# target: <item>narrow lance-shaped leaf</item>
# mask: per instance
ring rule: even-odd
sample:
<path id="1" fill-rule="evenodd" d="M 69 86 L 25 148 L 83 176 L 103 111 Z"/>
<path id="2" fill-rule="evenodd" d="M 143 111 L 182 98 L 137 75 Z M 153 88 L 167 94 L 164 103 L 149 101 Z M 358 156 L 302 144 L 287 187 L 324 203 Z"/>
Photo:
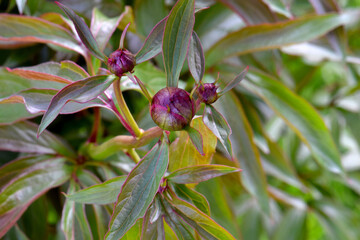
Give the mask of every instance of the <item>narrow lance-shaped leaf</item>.
<path id="1" fill-rule="evenodd" d="M 211 66 L 216 63 L 228 57 L 259 51 L 270 49 L 274 49 L 297 43 L 309 41 L 318 38 L 331 30 L 354 19 L 358 18 L 355 14 L 349 13 L 344 13 L 340 15 L 336 14 L 329 14 L 312 16 L 308 16 L 284 22 L 251 26 L 243 28 L 236 32 L 230 34 L 217 42 L 206 54 L 207 66 Z"/>
<path id="2" fill-rule="evenodd" d="M 103 51 L 111 36 L 118 26 L 120 21 L 124 18 L 125 14 L 125 12 L 123 12 L 120 16 L 112 18 L 109 18 L 106 16 L 96 8 L 94 8 L 92 14 L 91 24 L 90 29 L 97 43 L 98 43 L 99 49 Z"/>
<path id="3" fill-rule="evenodd" d="M 163 51 L 164 65 L 167 76 L 167 87 L 177 87 L 180 74 L 182 68 L 185 60 L 195 20 L 194 12 L 195 14 L 194 0 L 179 0 L 175 5 L 170 13 L 166 22 L 163 39 L 163 45 L 162 47 Z"/>
<path id="4" fill-rule="evenodd" d="M 61 63 L 53 62 L 47 62 L 39 64 L 34 66 L 28 67 L 24 67 L 12 69 L 6 69 L 11 73 L 23 77 L 27 79 L 36 80 L 42 81 L 47 84 L 51 84 L 52 82 L 56 82 L 66 84 L 72 83 L 74 81 L 80 80 L 89 77 L 89 74 L 81 67 L 75 63 L 71 61 L 62 61 Z M 43 89 L 47 86 L 42 86 Z M 48 86 L 49 89 L 53 87 Z"/>
<path id="5" fill-rule="evenodd" d="M 121 190 L 121 188 L 126 179 L 126 176 L 119 176 L 121 177 L 116 177 L 107 181 L 106 182 L 89 187 L 73 193 L 69 195 L 67 195 L 67 199 L 77 202 L 81 203 L 94 204 L 108 204 L 116 202 L 118 196 Z"/>
<path id="6" fill-rule="evenodd" d="M 203 114 L 203 119 L 204 123 L 214 134 L 219 140 L 220 142 L 224 147 L 228 154 L 232 157 L 232 149 L 231 142 L 229 138 L 232 132 L 230 127 L 225 118 L 211 105 L 206 105 Z"/>
<path id="7" fill-rule="evenodd" d="M 43 194 L 50 189 L 62 184 L 70 178 L 72 169 L 66 163 L 66 158 L 53 157 L 44 155 L 19 159 L 11 162 L 3 166 L 0 170 L 0 238 L 14 225 L 31 203 Z"/>
<path id="8" fill-rule="evenodd" d="M 210 216 L 210 209 L 209 204 L 207 200 L 203 195 L 196 191 L 192 189 L 187 187 L 186 185 L 180 184 L 171 184 L 173 185 L 173 189 L 178 197 L 188 202 L 192 202 L 197 208 L 206 214 Z"/>
<path id="9" fill-rule="evenodd" d="M 162 209 L 159 202 L 158 197 L 155 197 L 155 198 L 152 204 L 148 209 L 143 219 L 143 223 L 142 230 L 141 239 L 165 239 L 164 236 L 164 228 L 162 214 Z"/>
<path id="10" fill-rule="evenodd" d="M 177 238 L 180 240 L 195 240 L 194 233 L 190 226 L 183 221 L 176 213 L 172 208 L 168 201 L 162 197 L 159 197 L 164 213 L 164 219 L 166 222 L 175 233 Z"/>
<path id="11" fill-rule="evenodd" d="M 61 229 L 62 229 L 65 235 L 67 240 L 88 239 L 93 239 L 91 229 L 90 231 L 90 226 L 87 220 L 87 217 L 85 213 L 85 206 L 79 203 L 75 203 L 75 202 L 68 199 L 65 202 L 62 213 L 61 225 Z M 71 180 L 68 192 L 70 194 L 81 188 L 74 180 Z"/>
<path id="12" fill-rule="evenodd" d="M 242 170 L 237 168 L 221 165 L 210 164 L 208 165 L 201 165 L 183 168 L 175 171 L 168 176 L 166 177 L 169 181 L 180 184 L 198 183 L 204 181 L 208 180 L 212 178 L 224 175 L 230 173 L 241 171 Z"/>
<path id="13" fill-rule="evenodd" d="M 191 141 L 201 155 L 204 155 L 203 144 L 203 140 L 202 136 L 200 132 L 194 128 L 189 126 L 185 129 L 187 132 Z"/>
<path id="14" fill-rule="evenodd" d="M 86 24 L 74 11 L 62 4 L 58 2 L 56 2 L 58 5 L 66 14 L 71 20 L 73 22 L 77 32 L 81 40 L 88 50 L 96 57 L 103 61 L 105 61 L 106 57 L 100 50 L 98 45 L 89 28 Z"/>
<path id="15" fill-rule="evenodd" d="M 195 32 L 193 30 L 192 34 L 189 47 L 188 58 L 187 56 L 188 61 L 189 69 L 195 81 L 198 83 L 201 81 L 204 75 L 205 69 L 205 59 L 203 50 L 200 39 L 199 38 Z"/>
<path id="16" fill-rule="evenodd" d="M 257 94 L 281 117 L 285 120 L 286 124 L 290 126 L 295 132 L 310 149 L 317 162 L 325 168 L 335 173 L 343 173 L 343 169 L 340 161 L 340 157 L 330 133 L 321 117 L 311 105 L 302 98 L 294 93 L 278 81 L 263 73 L 254 71 L 249 77 L 250 82 L 244 82 L 249 89 Z"/>
<path id="17" fill-rule="evenodd" d="M 0 106 L 4 104 L 5 108 L 8 103 L 13 105 L 17 103 L 23 103 L 25 106 L 27 111 L 32 114 L 36 114 L 46 112 L 52 99 L 58 92 L 57 90 L 49 89 L 35 89 L 31 88 L 26 90 L 21 91 L 7 98 L 0 99 Z M 85 103 L 72 102 L 68 102 L 61 110 L 60 114 L 69 114 L 81 111 L 81 110 L 92 107 L 104 107 L 109 108 L 99 99 L 95 99 Z"/>
<path id="18" fill-rule="evenodd" d="M 162 49 L 162 42 L 164 31 L 165 26 L 167 18 L 167 17 L 163 19 L 158 23 L 157 23 L 146 39 L 143 45 L 136 55 L 136 63 L 138 64 L 148 60 L 156 56 L 161 53 Z"/>
<path id="19" fill-rule="evenodd" d="M 151 151 L 147 154 L 129 174 L 122 188 L 117 200 L 112 217 L 109 224 L 109 229 L 105 237 L 106 240 L 115 239 L 120 239 L 135 223 L 137 219 L 143 217 L 147 209 L 153 200 L 158 190 L 162 178 L 166 171 L 169 159 L 168 150 L 168 146 L 163 139 L 162 142 L 153 147 Z"/>
<path id="20" fill-rule="evenodd" d="M 266 3 L 261 0 L 244 1 L 242 0 L 220 0 L 218 1 L 226 5 L 233 11 L 239 15 L 247 25 L 252 25 L 264 23 L 272 22 L 276 21 L 274 15 L 266 4 Z"/>
<path id="21" fill-rule="evenodd" d="M 274 233 L 274 240 L 298 240 L 305 239 L 307 226 L 306 228 L 306 211 L 303 209 L 301 209 L 294 208 L 289 210 L 288 211 L 283 218 L 281 222 L 277 225 L 277 229 Z"/>
<path id="22" fill-rule="evenodd" d="M 100 75 L 98 76 L 90 77 L 73 83 L 65 87 L 54 96 L 47 111 L 43 117 L 38 131 L 39 136 L 44 130 L 57 116 L 61 111 L 65 104 L 70 101 L 75 101 L 80 103 L 84 103 L 96 98 L 98 96 L 109 87 L 109 85 L 117 78 L 112 75 L 108 76 L 104 75 Z"/>
<path id="23" fill-rule="evenodd" d="M 232 89 L 236 86 L 243 80 L 249 69 L 248 65 L 244 70 L 231 81 L 219 92 L 219 96 L 221 96 Z"/>
<path id="24" fill-rule="evenodd" d="M 38 43 L 53 44 L 79 53 L 85 56 L 85 51 L 79 44 L 68 30 L 59 25 L 52 23 L 40 18 L 7 14 L 0 14 L 0 42 L 6 43 L 15 41 L 20 44 L 33 43 Z"/>
<path id="25" fill-rule="evenodd" d="M 10 125 L 0 126 L 0 149 L 10 151 L 31 153 L 46 154 L 54 154 L 59 153 L 65 156 L 72 157 L 76 156 L 73 150 L 61 140 L 49 132 L 45 131 L 40 138 L 37 138 L 37 125 L 29 122 L 20 122 Z"/>
<path id="26" fill-rule="evenodd" d="M 180 217 L 197 231 L 200 235 L 206 239 L 210 239 L 214 240 L 218 239 L 225 240 L 236 240 L 228 231 L 218 224 L 208 216 L 200 211 L 192 205 L 178 198 L 173 192 L 167 191 L 167 196 L 166 201 L 170 204 L 172 208 Z"/>
<path id="27" fill-rule="evenodd" d="M 240 176 L 243 184 L 250 194 L 254 196 L 265 213 L 269 213 L 269 206 L 268 195 L 266 187 L 266 178 L 262 168 L 258 151 L 253 141 L 254 136 L 250 125 L 239 100 L 234 95 L 232 92 L 227 92 L 229 93 L 224 95 L 215 102 L 215 107 L 219 106 L 217 109 L 222 113 L 227 120 L 230 126 L 232 126 L 232 135 L 229 137 L 232 143 L 234 155 L 239 162 L 243 172 Z"/>

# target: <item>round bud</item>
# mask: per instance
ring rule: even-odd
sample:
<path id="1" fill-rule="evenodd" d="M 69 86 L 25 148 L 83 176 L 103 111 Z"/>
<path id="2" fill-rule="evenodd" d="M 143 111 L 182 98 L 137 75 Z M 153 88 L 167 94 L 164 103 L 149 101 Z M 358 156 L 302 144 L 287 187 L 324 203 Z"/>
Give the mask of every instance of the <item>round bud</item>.
<path id="1" fill-rule="evenodd" d="M 182 89 L 173 87 L 166 87 L 157 92 L 153 97 L 150 110 L 151 116 L 154 122 L 160 127 L 165 130 L 173 131 L 177 131 L 182 129 L 186 127 L 191 121 L 195 113 L 195 106 L 194 101 L 190 98 L 190 94 L 186 91 Z"/>
<path id="2" fill-rule="evenodd" d="M 127 72 L 131 72 L 136 64 L 136 61 L 134 56 L 132 53 L 125 49 L 120 49 L 110 54 L 110 55 L 108 59 L 108 66 L 109 70 L 117 76 L 120 77 L 125 73 Z"/>
<path id="3" fill-rule="evenodd" d="M 206 104 L 211 104 L 215 102 L 218 98 L 217 89 L 218 87 L 213 83 L 206 83 L 201 85 L 200 85 L 197 90 L 197 94 L 201 102 L 203 102 Z"/>

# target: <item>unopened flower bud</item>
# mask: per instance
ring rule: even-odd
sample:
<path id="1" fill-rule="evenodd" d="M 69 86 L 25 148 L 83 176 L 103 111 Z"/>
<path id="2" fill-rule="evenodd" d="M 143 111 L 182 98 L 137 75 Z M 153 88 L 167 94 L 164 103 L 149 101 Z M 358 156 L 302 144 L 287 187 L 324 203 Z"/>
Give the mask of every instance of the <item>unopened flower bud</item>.
<path id="1" fill-rule="evenodd" d="M 213 83 L 206 83 L 201 85 L 200 85 L 197 90 L 197 94 L 201 102 L 203 102 L 206 104 L 211 104 L 215 102 L 218 98 L 217 89 L 218 87 Z"/>
<path id="2" fill-rule="evenodd" d="M 177 131 L 182 129 L 186 127 L 191 121 L 195 113 L 195 106 L 194 101 L 190 98 L 190 94 L 186 91 L 182 89 L 173 87 L 167 87 L 162 89 L 154 95 L 152 101 L 150 110 L 151 116 L 154 122 L 160 127 L 165 130 L 173 131 Z"/>
<path id="3" fill-rule="evenodd" d="M 110 71 L 116 75 L 116 76 L 121 77 L 124 73 L 132 71 L 136 63 L 136 61 L 135 57 L 132 53 L 125 49 L 120 49 L 118 50 L 117 50 L 111 54 L 110 55 L 108 59 L 108 66 Z"/>

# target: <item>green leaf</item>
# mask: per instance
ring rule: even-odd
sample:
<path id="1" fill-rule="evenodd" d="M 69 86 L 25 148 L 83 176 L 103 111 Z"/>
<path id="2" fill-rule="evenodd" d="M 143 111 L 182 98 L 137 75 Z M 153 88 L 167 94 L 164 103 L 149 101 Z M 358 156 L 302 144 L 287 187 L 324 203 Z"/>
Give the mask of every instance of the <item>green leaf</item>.
<path id="1" fill-rule="evenodd" d="M 195 13 L 194 0 L 179 0 L 175 5 L 170 13 L 166 22 L 164 33 L 162 50 L 163 50 L 164 65 L 167 76 L 167 87 L 177 87 L 180 74 L 182 68 L 185 60 L 195 20 Z"/>
<path id="2" fill-rule="evenodd" d="M 135 13 L 135 19 L 137 30 L 140 33 L 144 36 L 148 36 L 151 31 L 152 31 L 154 26 L 165 17 L 168 15 L 168 12 L 165 1 L 142 0 L 136 0 L 135 3 L 134 9 Z M 161 47 L 161 39 L 160 41 L 160 49 Z M 162 33 L 160 37 L 162 40 Z M 151 11 L 148 10 L 151 9 Z"/>
<path id="3" fill-rule="evenodd" d="M 16 3 L 20 14 L 22 14 L 24 10 L 27 0 L 16 0 Z"/>
<path id="4" fill-rule="evenodd" d="M 122 240 L 128 240 L 141 239 L 142 225 L 142 219 L 138 219 L 135 224 L 131 227 L 121 239 Z"/>
<path id="5" fill-rule="evenodd" d="M 283 217 L 281 222 L 277 225 L 277 229 L 275 231 L 273 239 L 276 240 L 301 240 L 306 238 L 306 211 L 302 209 L 298 209 L 294 208 L 289 210 L 288 210 L 284 217 Z"/>
<path id="6" fill-rule="evenodd" d="M 157 197 L 156 196 L 152 204 L 151 204 L 145 215 L 143 219 L 143 226 L 142 230 L 141 239 L 164 239 L 164 228 L 163 219 L 161 215 L 162 213 L 159 201 Z"/>
<path id="7" fill-rule="evenodd" d="M 79 203 L 94 204 L 108 204 L 116 202 L 118 196 L 121 190 L 121 188 L 126 179 L 126 176 L 119 176 L 104 182 L 105 183 L 98 184 L 81 190 L 73 193 L 67 196 L 68 199 Z"/>
<path id="8" fill-rule="evenodd" d="M 45 129 L 57 116 L 61 111 L 65 104 L 70 101 L 75 101 L 79 103 L 84 103 L 94 99 L 109 87 L 109 85 L 117 78 L 112 75 L 108 76 L 104 75 L 99 75 L 80 80 L 69 85 L 68 85 L 58 92 L 53 98 L 46 113 L 45 113 L 43 117 L 38 131 L 39 136 Z"/>
<path id="9" fill-rule="evenodd" d="M 310 16 L 289 20 L 285 22 L 252 26 L 246 27 L 236 32 L 230 34 L 217 42 L 206 54 L 207 66 L 210 66 L 228 57 L 240 55 L 270 49 L 274 49 L 288 45 L 312 40 L 320 37 L 331 30 L 346 23 L 351 16 L 347 16 L 345 12 L 344 15 L 330 14 Z"/>
<path id="10" fill-rule="evenodd" d="M 115 206 L 113 214 L 109 224 L 109 230 L 104 239 L 120 239 L 131 227 L 135 223 L 137 219 L 143 217 L 147 209 L 153 200 L 158 190 L 162 178 L 166 171 L 169 159 L 167 143 L 163 142 L 156 145 L 147 154 L 129 174 L 123 186 L 117 202 Z"/>
<path id="11" fill-rule="evenodd" d="M 169 181 L 180 184 L 198 183 L 200 182 L 209 180 L 209 179 L 224 175 L 230 173 L 241 171 L 240 169 L 235 168 L 227 166 L 221 165 L 209 164 L 211 165 L 201 165 L 189 167 L 184 168 L 176 170 L 166 177 Z"/>
<path id="12" fill-rule="evenodd" d="M 31 88 L 45 88 L 60 89 L 64 87 L 65 85 L 64 83 L 60 83 L 51 81 L 47 81 L 45 80 L 43 81 L 26 78 L 19 76 L 6 69 L 2 68 L 0 68 L 0 86 L 4 86 L 0 92 L 0 98 L 4 98 L 9 96 L 22 90 L 28 89 Z"/>
<path id="13" fill-rule="evenodd" d="M 136 63 L 138 64 L 146 61 L 156 56 L 161 53 L 162 49 L 162 43 L 164 30 L 167 19 L 167 17 L 163 19 L 158 23 L 155 26 L 147 37 L 144 43 L 141 48 L 136 55 Z"/>
<path id="14" fill-rule="evenodd" d="M 221 96 L 232 89 L 240 83 L 240 81 L 242 81 L 247 73 L 249 69 L 248 65 L 244 70 L 231 81 L 219 92 L 219 96 Z"/>
<path id="15" fill-rule="evenodd" d="M 60 185 L 69 179 L 71 174 L 71 167 L 67 166 L 66 159 L 58 157 L 45 156 L 37 156 L 24 158 L 13 161 L 5 165 L 0 168 L 0 238 L 13 226 L 30 204 L 40 196 L 50 189 Z"/>
<path id="16" fill-rule="evenodd" d="M 15 122 L 31 118 L 32 118 L 41 114 L 30 114 L 22 103 L 11 103 L 9 104 L 0 104 L 0 125 L 6 124 L 10 124 Z"/>
<path id="17" fill-rule="evenodd" d="M 9 230 L 3 239 L 6 240 L 29 240 L 29 239 L 24 232 L 20 229 L 18 225 L 16 224 Z"/>
<path id="18" fill-rule="evenodd" d="M 27 89 L 29 90 L 24 90 L 12 95 L 8 98 L 0 99 L 0 106 L 4 104 L 7 105 L 15 105 L 15 103 L 21 103 L 25 104 L 27 111 L 32 114 L 36 114 L 46 112 L 52 99 L 59 91 L 51 89 Z M 94 99 L 85 103 L 69 102 L 61 109 L 60 114 L 69 114 L 73 113 L 78 112 L 87 108 L 94 107 L 103 107 L 108 108 L 100 99 Z"/>
<path id="19" fill-rule="evenodd" d="M 219 239 L 224 240 L 228 239 L 235 240 L 235 239 L 229 232 L 219 225 L 208 216 L 200 211 L 192 205 L 180 199 L 173 193 L 168 192 L 167 201 L 172 207 L 175 212 L 186 222 L 191 226 L 203 237 L 207 239 L 215 239 L 213 240 Z"/>
<path id="20" fill-rule="evenodd" d="M 295 132 L 309 148 L 319 164 L 330 171 L 336 173 L 342 173 L 343 171 L 340 161 L 340 157 L 330 133 L 321 117 L 311 105 L 302 98 L 294 93 L 278 81 L 263 73 L 253 71 L 249 77 L 250 81 L 245 84 L 252 91 L 259 95 L 279 116 L 283 118 L 287 125 L 292 128 Z"/>
<path id="21" fill-rule="evenodd" d="M 204 155 L 203 143 L 203 139 L 201 133 L 197 130 L 196 129 L 189 126 L 184 130 L 187 132 L 192 143 L 200 154 L 203 155 Z"/>
<path id="22" fill-rule="evenodd" d="M 211 105 L 206 105 L 203 114 L 203 119 L 204 123 L 214 134 L 219 140 L 221 144 L 222 144 L 229 155 L 232 156 L 232 148 L 231 143 L 229 137 L 230 136 L 232 132 L 230 127 L 225 118 Z"/>
<path id="23" fill-rule="evenodd" d="M 266 173 L 276 178 L 281 180 L 285 183 L 292 185 L 301 189 L 305 189 L 305 187 L 302 183 L 297 175 L 295 170 L 289 158 L 283 149 L 275 142 L 270 138 L 268 134 L 264 129 L 263 124 L 260 119 L 255 109 L 252 105 L 245 101 L 243 106 L 247 116 L 251 124 L 254 131 L 255 139 L 260 150 L 262 164 Z"/>
<path id="24" fill-rule="evenodd" d="M 172 208 L 168 201 L 166 201 L 163 197 L 159 197 L 164 213 L 164 219 L 166 222 L 175 233 L 178 239 L 181 240 L 195 240 L 194 236 L 194 231 L 183 220 L 176 213 Z"/>
<path id="25" fill-rule="evenodd" d="M 237 239 L 241 239 L 242 234 L 240 230 L 240 224 L 235 220 L 241 216 L 238 212 L 240 204 L 234 204 L 233 198 L 229 197 L 229 191 L 233 188 L 239 190 L 240 194 L 233 195 L 235 198 L 243 194 L 241 187 L 239 174 L 235 173 L 235 174 L 226 175 L 220 178 L 214 178 L 196 185 L 196 190 L 204 195 L 210 206 L 211 218 L 215 221 L 220 225 L 226 229 Z M 252 239 L 250 238 L 242 238 L 245 239 Z"/>
<path id="26" fill-rule="evenodd" d="M 60 139 L 49 132 L 45 131 L 41 137 L 37 138 L 37 125 L 29 122 L 21 122 L 10 125 L 0 126 L 0 150 L 31 153 L 48 154 L 54 154 L 58 153 L 65 156 L 72 157 L 76 156 L 75 152 L 66 144 Z"/>
<path id="27" fill-rule="evenodd" d="M 274 22 L 276 18 L 275 17 L 266 4 L 261 0 L 244 1 L 240 0 L 220 0 L 218 1 L 226 5 L 240 16 L 244 21 L 247 25 L 252 25 L 271 22 Z"/>
<path id="28" fill-rule="evenodd" d="M 267 213 L 269 212 L 269 201 L 266 186 L 266 178 L 262 168 L 258 151 L 253 141 L 253 133 L 240 102 L 234 95 L 232 92 L 228 92 L 228 94 L 224 95 L 214 104 L 224 116 L 233 130 L 230 139 L 232 143 L 234 155 L 238 160 L 243 171 L 240 175 L 243 184 L 247 191 L 256 198 L 263 211 Z"/>
<path id="29" fill-rule="evenodd" d="M 195 32 L 193 30 L 189 46 L 188 58 L 187 56 L 188 61 L 189 69 L 196 83 L 199 83 L 202 79 L 204 75 L 205 69 L 205 59 L 203 50 L 200 39 L 199 38 Z"/>
<path id="30" fill-rule="evenodd" d="M 170 148 L 170 159 L 176 159 L 176 161 L 169 161 L 169 171 L 174 171 L 181 168 L 196 165 L 205 164 L 209 164 L 211 160 L 212 156 L 215 152 L 216 144 L 217 142 L 216 137 L 206 126 L 203 122 L 201 117 L 192 119 L 191 126 L 198 131 L 201 132 L 202 138 L 207 140 L 203 142 L 203 149 L 204 155 L 201 155 L 190 140 L 189 134 L 185 131 L 180 131 L 180 136 L 171 143 Z"/>
<path id="31" fill-rule="evenodd" d="M 38 65 L 29 67 L 16 68 L 8 71 L 14 74 L 22 77 L 27 79 L 43 81 L 56 82 L 67 84 L 89 77 L 89 74 L 81 67 L 75 63 L 71 61 L 62 61 L 61 63 L 53 62 L 48 62 L 42 63 Z"/>
<path id="32" fill-rule="evenodd" d="M 76 240 L 81 239 L 87 240 L 88 239 L 93 239 L 89 224 L 85 212 L 85 206 L 83 205 L 67 199 L 65 202 L 62 213 L 61 225 L 61 229 L 62 229 L 65 235 L 66 239 Z M 70 185 L 68 191 L 68 195 L 80 189 L 79 185 L 73 180 L 71 180 Z"/>
<path id="33" fill-rule="evenodd" d="M 160 70 L 154 66 L 151 62 L 148 61 L 143 63 L 136 66 L 134 73 L 144 84 L 150 93 L 151 95 L 155 95 L 158 91 L 165 87 L 166 80 L 166 76 L 163 71 Z M 126 81 L 130 84 L 133 82 L 130 80 Z M 122 86 L 126 87 L 124 81 Z M 122 82 L 124 78 L 122 78 Z"/>
<path id="34" fill-rule="evenodd" d="M 172 185 L 176 195 L 182 199 L 190 203 L 192 202 L 197 208 L 209 216 L 210 216 L 210 209 L 209 204 L 206 198 L 201 194 L 192 189 L 185 186 L 186 185 L 178 184 L 174 184 Z"/>
<path id="35" fill-rule="evenodd" d="M 112 18 L 109 18 L 106 16 L 96 8 L 94 8 L 92 12 L 91 26 L 90 27 L 91 32 L 95 38 L 100 50 L 103 51 L 110 38 L 118 26 L 121 20 L 124 18 L 125 12 L 123 12 L 120 16 Z"/>
<path id="36" fill-rule="evenodd" d="M 91 32 L 89 28 L 84 21 L 84 20 L 79 17 L 73 10 L 58 2 L 56 2 L 60 8 L 61 8 L 74 24 L 76 30 L 82 42 L 91 53 L 92 54 L 99 59 L 105 62 L 106 58 L 106 57 L 102 52 L 99 47 Z"/>
<path id="37" fill-rule="evenodd" d="M 68 30 L 59 25 L 49 22 L 40 18 L 23 16 L 7 14 L 0 14 L 0 41 L 10 42 L 25 43 L 38 43 L 53 44 L 79 53 L 85 56 L 85 53 L 83 49 L 78 43 Z"/>

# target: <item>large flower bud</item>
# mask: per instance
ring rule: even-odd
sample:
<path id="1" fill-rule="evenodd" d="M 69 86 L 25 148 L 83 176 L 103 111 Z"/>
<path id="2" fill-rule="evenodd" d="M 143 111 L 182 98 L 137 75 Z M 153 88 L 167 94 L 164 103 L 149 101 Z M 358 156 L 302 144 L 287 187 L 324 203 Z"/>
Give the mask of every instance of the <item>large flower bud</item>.
<path id="1" fill-rule="evenodd" d="M 190 98 L 190 94 L 186 91 L 182 89 L 173 87 L 167 87 L 162 89 L 154 95 L 152 101 L 150 110 L 151 116 L 155 123 L 160 127 L 165 130 L 176 131 L 180 130 L 186 127 L 191 121 L 195 113 L 195 106 L 194 101 Z"/>
<path id="2" fill-rule="evenodd" d="M 127 72 L 131 72 L 136 64 L 136 60 L 134 55 L 132 53 L 125 49 L 120 49 L 118 50 L 117 50 L 111 54 L 110 55 L 108 59 L 108 64 L 109 70 L 117 76 L 120 77 L 125 73 Z"/>
<path id="3" fill-rule="evenodd" d="M 211 104 L 215 102 L 218 98 L 217 89 L 218 87 L 213 83 L 206 83 L 200 85 L 197 90 L 197 94 L 201 102 L 203 102 L 206 104 Z"/>

